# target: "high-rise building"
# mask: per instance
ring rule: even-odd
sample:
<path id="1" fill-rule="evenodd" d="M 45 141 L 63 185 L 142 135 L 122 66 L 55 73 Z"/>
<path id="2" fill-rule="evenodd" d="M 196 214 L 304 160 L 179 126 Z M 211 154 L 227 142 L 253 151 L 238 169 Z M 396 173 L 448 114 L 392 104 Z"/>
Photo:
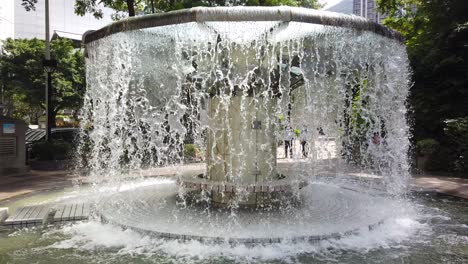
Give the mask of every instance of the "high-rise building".
<path id="1" fill-rule="evenodd" d="M 34 10 L 26 11 L 22 4 L 22 0 L 0 0 L 0 40 L 8 38 L 32 38 L 45 39 L 45 0 L 38 0 Z M 49 0 L 50 24 L 50 36 L 52 37 L 55 31 L 61 34 L 67 34 L 79 37 L 88 30 L 94 30 L 102 27 L 112 22 L 111 18 L 112 10 L 103 7 L 104 17 L 101 19 L 97 19 L 90 14 L 83 16 L 79 16 L 74 13 L 74 8 L 75 0 Z"/>
<path id="2" fill-rule="evenodd" d="M 387 17 L 377 11 L 377 5 L 375 0 L 354 0 L 353 5 L 353 14 L 367 18 L 367 19 L 378 23 L 382 23 L 382 20 Z"/>
<path id="3" fill-rule="evenodd" d="M 346 14 L 353 14 L 353 0 L 335 0 L 331 1 L 328 1 L 326 2 L 324 8 L 323 6 L 323 10 L 329 11 Z"/>

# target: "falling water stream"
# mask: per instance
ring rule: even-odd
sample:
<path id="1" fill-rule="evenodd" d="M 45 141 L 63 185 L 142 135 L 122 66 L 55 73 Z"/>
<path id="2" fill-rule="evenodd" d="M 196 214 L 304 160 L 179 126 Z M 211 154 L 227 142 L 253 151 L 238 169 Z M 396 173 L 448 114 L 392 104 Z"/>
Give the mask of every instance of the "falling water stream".
<path id="1" fill-rule="evenodd" d="M 84 160 L 95 183 L 108 182 L 119 183 L 128 181 L 129 175 L 138 178 L 142 168 L 181 166 L 186 161 L 184 150 L 190 143 L 205 152 L 206 171 L 200 175 L 176 175 L 183 184 L 127 192 L 100 200 L 97 206 L 106 220 L 142 230 L 154 231 L 159 235 L 197 238 L 206 236 L 218 239 L 241 238 L 245 240 L 332 236 L 377 224 L 395 212 L 401 205 L 393 205 L 405 191 L 408 177 L 408 129 L 405 103 L 408 91 L 408 64 L 405 48 L 399 41 L 370 32 L 352 29 L 295 22 L 257 21 L 236 22 L 193 22 L 117 33 L 89 43 L 87 47 L 87 74 L 88 88 L 85 100 L 83 130 L 86 134 Z M 325 175 L 338 179 L 351 171 L 373 175 L 380 191 L 398 198 L 389 199 L 367 194 L 371 186 L 357 191 L 324 185 L 296 186 L 294 182 L 311 182 Z M 278 161 L 278 145 L 288 127 L 304 131 L 299 140 L 308 142 L 305 153 L 287 162 Z M 189 203 L 180 190 L 187 186 L 197 190 L 195 205 Z M 319 156 L 332 150 L 323 147 L 324 138 L 334 143 L 333 155 Z M 244 204 L 268 209 L 241 210 Z M 287 188 L 290 195 L 285 199 L 276 195 Z M 213 209 L 214 204 L 227 206 L 229 210 Z M 279 208 L 272 209 L 272 201 L 279 201 Z M 392 208 L 381 214 L 381 207 Z"/>

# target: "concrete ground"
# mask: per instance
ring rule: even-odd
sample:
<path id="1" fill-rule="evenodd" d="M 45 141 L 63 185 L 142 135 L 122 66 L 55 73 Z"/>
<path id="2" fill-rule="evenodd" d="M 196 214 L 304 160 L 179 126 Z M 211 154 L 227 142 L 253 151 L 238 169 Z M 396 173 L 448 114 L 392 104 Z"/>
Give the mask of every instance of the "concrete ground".
<path id="1" fill-rule="evenodd" d="M 11 199 L 30 194 L 39 193 L 47 191 L 58 190 L 73 186 L 76 179 L 69 171 L 32 171 L 25 175 L 18 174 L 8 175 L 0 175 L 0 201 L 10 200 Z"/>
<path id="2" fill-rule="evenodd" d="M 468 199 L 468 178 L 462 178 L 442 176 L 432 175 L 428 174 L 424 175 L 415 175 L 412 180 L 411 187 L 413 190 L 420 191 L 433 191 L 437 192 L 451 195 L 466 199 Z"/>
<path id="3" fill-rule="evenodd" d="M 57 190 L 62 190 L 75 184 L 87 184 L 87 177 L 79 177 L 68 171 L 32 171 L 27 175 L 0 175 L 0 202 L 33 194 Z M 468 199 L 468 179 L 434 175 L 426 174 L 413 176 L 410 188 L 416 191 L 433 191 Z M 143 171 L 139 174 L 144 177 L 165 176 L 171 176 L 186 171 L 204 173 L 204 163 L 199 164 L 190 164 L 179 167 L 157 168 Z M 301 162 L 283 158 L 282 160 L 279 160 L 279 164 Z"/>

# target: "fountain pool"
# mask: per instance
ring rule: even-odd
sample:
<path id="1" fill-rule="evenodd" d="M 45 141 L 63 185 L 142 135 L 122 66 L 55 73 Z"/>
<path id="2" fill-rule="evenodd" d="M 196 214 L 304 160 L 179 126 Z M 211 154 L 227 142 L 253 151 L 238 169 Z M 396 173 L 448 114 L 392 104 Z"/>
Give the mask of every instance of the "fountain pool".
<path id="1" fill-rule="evenodd" d="M 0 263 L 13 263 L 17 264 L 30 263 L 128 263 L 328 263 L 332 262 L 345 263 L 465 263 L 468 259 L 468 213 L 465 200 L 431 193 L 410 193 L 407 197 L 407 204 L 402 204 L 403 211 L 399 214 L 388 217 L 385 222 L 370 231 L 353 234 L 340 239 L 336 238 L 312 242 L 298 241 L 284 241 L 280 243 L 232 244 L 224 242 L 201 242 L 197 240 L 183 240 L 160 238 L 156 236 L 96 220 L 68 224 L 60 226 L 37 227 L 18 229 L 0 228 Z M 10 203 L 0 203 L 0 205 L 12 207 L 42 203 L 58 203 L 81 200 L 94 200 L 96 193 L 108 193 L 119 188 L 123 190 L 131 190 L 139 187 L 171 183 L 172 179 L 155 178 L 116 186 L 106 185 L 98 188 L 88 187 L 81 187 L 79 191 L 73 188 L 60 193 L 52 192 L 44 196 L 36 195 Z"/>

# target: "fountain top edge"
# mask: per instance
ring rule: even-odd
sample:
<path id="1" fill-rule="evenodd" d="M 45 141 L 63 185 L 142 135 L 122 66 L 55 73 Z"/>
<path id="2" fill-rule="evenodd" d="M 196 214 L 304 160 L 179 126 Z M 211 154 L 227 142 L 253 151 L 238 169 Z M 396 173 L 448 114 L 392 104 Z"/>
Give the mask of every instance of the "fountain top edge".
<path id="1" fill-rule="evenodd" d="M 364 31 L 369 31 L 400 42 L 404 41 L 403 36 L 399 33 L 382 25 L 358 16 L 341 14 L 332 12 L 295 7 L 279 6 L 275 7 L 197 7 L 156 14 L 128 18 L 115 22 L 95 31 L 88 31 L 84 33 L 83 38 L 84 45 L 116 33 L 141 29 L 194 22 L 230 22 L 253 21 L 272 21 L 297 22 L 347 28 L 351 28 Z"/>

